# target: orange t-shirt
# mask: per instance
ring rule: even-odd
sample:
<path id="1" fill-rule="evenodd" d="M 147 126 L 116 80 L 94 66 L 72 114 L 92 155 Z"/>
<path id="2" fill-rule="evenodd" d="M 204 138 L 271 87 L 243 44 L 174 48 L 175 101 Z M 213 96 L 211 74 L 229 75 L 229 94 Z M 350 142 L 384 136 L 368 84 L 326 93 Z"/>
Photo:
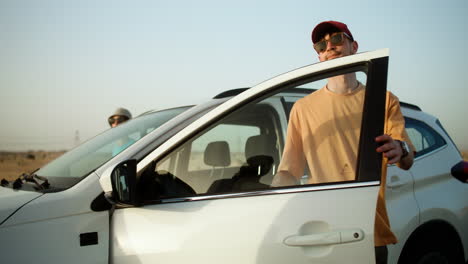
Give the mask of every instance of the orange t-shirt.
<path id="1" fill-rule="evenodd" d="M 278 171 L 286 171 L 299 180 L 304 174 L 307 167 L 308 179 L 309 184 L 328 182 L 349 181 L 355 180 L 355 176 L 363 107 L 365 94 L 365 86 L 361 84 L 351 93 L 345 94 L 338 94 L 331 92 L 325 87 L 297 101 L 291 110 L 284 152 Z M 378 197 L 375 224 L 375 245 L 380 246 L 398 242 L 390 227 L 385 202 L 386 169 L 382 169 L 381 186 Z M 387 91 L 384 133 L 390 135 L 395 139 L 407 141 L 412 146 L 405 130 L 405 123 L 400 108 L 398 98 L 391 93 Z M 387 167 L 387 160 L 383 159 L 383 168 Z"/>

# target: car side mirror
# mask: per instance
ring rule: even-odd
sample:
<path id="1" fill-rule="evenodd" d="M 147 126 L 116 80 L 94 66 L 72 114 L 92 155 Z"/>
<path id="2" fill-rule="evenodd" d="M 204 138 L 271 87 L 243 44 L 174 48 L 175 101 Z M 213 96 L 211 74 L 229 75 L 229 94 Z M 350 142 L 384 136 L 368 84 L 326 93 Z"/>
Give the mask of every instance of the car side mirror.
<path id="1" fill-rule="evenodd" d="M 451 168 L 451 172 L 452 176 L 453 176 L 462 182 L 467 183 L 468 183 L 468 162 L 466 161 L 461 161 L 455 165 Z"/>
<path id="2" fill-rule="evenodd" d="M 136 185 L 137 164 L 136 160 L 127 160 L 117 165 L 114 169 L 111 174 L 112 194 L 111 198 L 113 202 L 120 206 L 127 207 L 132 206 L 136 206 L 139 204 L 137 200 Z"/>

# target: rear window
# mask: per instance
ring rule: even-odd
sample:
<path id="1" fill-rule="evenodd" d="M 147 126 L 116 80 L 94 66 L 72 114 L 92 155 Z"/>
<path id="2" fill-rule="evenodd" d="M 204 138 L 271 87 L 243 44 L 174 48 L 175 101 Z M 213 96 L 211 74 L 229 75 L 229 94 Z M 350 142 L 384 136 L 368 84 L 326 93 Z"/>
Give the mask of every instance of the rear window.
<path id="1" fill-rule="evenodd" d="M 421 156 L 428 153 L 440 148 L 446 144 L 445 139 L 441 135 L 428 125 L 421 121 L 411 118 L 405 117 L 406 126 L 406 130 L 413 144 L 416 149 L 416 157 Z"/>

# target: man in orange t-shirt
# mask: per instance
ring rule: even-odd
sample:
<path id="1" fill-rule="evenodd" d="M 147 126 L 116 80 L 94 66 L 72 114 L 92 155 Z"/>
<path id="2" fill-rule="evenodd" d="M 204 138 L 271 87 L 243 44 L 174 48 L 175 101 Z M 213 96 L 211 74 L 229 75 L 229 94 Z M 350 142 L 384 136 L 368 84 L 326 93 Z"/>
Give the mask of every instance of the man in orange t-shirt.
<path id="1" fill-rule="evenodd" d="M 282 160 L 278 168 L 278 172 L 273 181 L 273 186 L 295 185 L 304 173 L 304 169 L 308 167 L 309 183 L 316 183 L 346 181 L 355 180 L 356 165 L 365 90 L 365 86 L 357 80 L 355 73 L 350 73 L 329 78 L 326 86 L 319 90 L 297 101 L 292 108 L 289 121 L 286 142 Z M 384 155 L 383 168 L 390 164 L 396 164 L 401 168 L 407 170 L 413 165 L 413 147 L 405 130 L 405 123 L 400 108 L 398 98 L 391 93 L 387 91 L 384 135 L 379 136 L 375 140 L 380 146 L 375 150 Z M 320 61 L 325 61 L 354 54 L 358 51 L 358 44 L 345 24 L 335 21 L 326 21 L 317 25 L 312 32 L 312 40 Z M 386 168 L 382 172 L 381 186 L 378 197 L 375 224 L 375 235 L 376 257 L 377 263 L 386 263 L 388 253 L 386 245 L 396 243 L 397 239 L 391 230 L 385 204 L 385 194 Z"/>

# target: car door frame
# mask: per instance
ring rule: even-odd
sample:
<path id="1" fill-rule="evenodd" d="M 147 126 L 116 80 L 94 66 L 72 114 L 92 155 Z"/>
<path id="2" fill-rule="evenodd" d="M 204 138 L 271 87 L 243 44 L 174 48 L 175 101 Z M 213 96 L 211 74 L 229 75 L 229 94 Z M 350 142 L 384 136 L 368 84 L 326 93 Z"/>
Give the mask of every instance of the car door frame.
<path id="1" fill-rule="evenodd" d="M 138 160 L 137 171 L 141 171 L 153 161 L 161 159 L 167 153 L 187 140 L 192 136 L 242 106 L 256 100 L 260 100 L 278 89 L 286 89 L 306 80 L 311 81 L 333 75 L 340 72 L 345 73 L 365 67 L 368 69 L 368 76 L 363 118 L 361 132 L 361 138 L 359 146 L 357 177 L 356 186 L 378 186 L 382 168 L 382 155 L 375 152 L 376 145 L 374 138 L 383 133 L 388 62 L 388 50 L 381 50 L 365 53 L 307 66 L 271 79 L 256 86 L 227 101 L 180 131 L 157 148 Z M 212 194 L 207 196 L 186 197 L 164 201 L 170 203 L 177 202 L 198 201 L 206 199 L 215 199 Z M 261 191 L 228 195 L 229 198 L 262 195 Z M 283 190 L 279 189 L 277 193 L 297 192 L 299 190 Z M 377 191 L 373 197 L 377 199 Z M 367 209 L 375 211 L 375 207 Z M 373 219 L 368 219 L 373 225 Z M 104 181 L 107 175 L 103 175 Z"/>
<path id="2" fill-rule="evenodd" d="M 369 70 L 366 92 L 366 96 L 369 100 L 365 99 L 364 112 L 361 130 L 361 138 L 374 138 L 379 135 L 383 134 L 383 127 L 385 108 L 385 99 L 387 87 L 388 57 L 389 52 L 387 48 L 375 51 L 367 52 L 314 64 L 297 69 L 278 76 L 261 83 L 245 91 L 220 105 L 192 123 L 167 140 L 156 149 L 148 153 L 140 153 L 128 159 L 136 158 L 138 160 L 137 169 L 138 172 L 147 166 L 154 160 L 158 160 L 171 149 L 179 145 L 192 135 L 202 130 L 207 127 L 212 123 L 222 118 L 238 108 L 255 100 L 261 100 L 266 94 L 279 89 L 288 89 L 284 87 L 293 87 L 295 83 L 308 79 L 312 81 L 315 79 L 320 79 L 339 71 L 344 73 L 353 69 L 366 66 Z M 358 166 L 358 178 L 360 182 L 370 178 L 365 175 L 371 175 L 375 171 L 381 171 L 381 162 L 382 156 L 375 152 L 375 143 L 372 139 L 367 142 L 360 142 L 360 149 L 364 149 L 359 155 L 361 161 L 370 160 L 376 160 L 368 164 L 361 162 Z M 110 181 L 110 172 L 101 181 Z M 102 186 L 107 187 L 107 191 L 111 191 L 109 188 L 110 184 L 107 183 Z M 375 107 L 376 111 L 368 111 L 370 107 Z M 370 88 L 375 86 L 379 87 L 379 89 Z"/>

